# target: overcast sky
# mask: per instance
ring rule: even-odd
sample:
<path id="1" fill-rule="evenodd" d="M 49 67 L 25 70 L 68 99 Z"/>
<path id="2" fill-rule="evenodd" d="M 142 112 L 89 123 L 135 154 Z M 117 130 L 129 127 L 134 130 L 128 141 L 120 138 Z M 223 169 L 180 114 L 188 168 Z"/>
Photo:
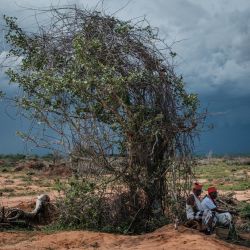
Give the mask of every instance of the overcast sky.
<path id="1" fill-rule="evenodd" d="M 208 108 L 208 115 L 207 124 L 213 123 L 215 129 L 201 133 L 200 140 L 196 147 L 196 153 L 206 153 L 210 152 L 221 154 L 243 154 L 250 153 L 250 42 L 250 0 L 244 0 L 136 0 L 106 0 L 102 6 L 107 13 L 114 13 L 120 9 L 115 15 L 125 20 L 146 16 L 152 26 L 159 27 L 160 35 L 170 44 L 174 43 L 173 50 L 178 53 L 177 62 L 177 72 L 183 75 L 188 90 L 199 94 L 202 108 Z M 22 26 L 28 30 L 35 28 L 34 13 L 22 8 L 36 8 L 69 4 L 91 7 L 95 6 L 98 1 L 92 0 L 65 1 L 43 0 L 0 0 L 0 13 L 18 17 Z M 0 108 L 0 153 L 19 152 L 25 152 L 25 147 L 21 140 L 15 136 L 15 131 L 25 129 L 28 123 L 16 117 L 14 109 L 2 102 Z M 0 84 L 10 93 L 14 90 L 7 87 L 7 78 L 0 71 Z M 1 32 L 0 37 L 0 58 L 6 49 Z M 4 22 L 1 18 L 0 25 Z"/>

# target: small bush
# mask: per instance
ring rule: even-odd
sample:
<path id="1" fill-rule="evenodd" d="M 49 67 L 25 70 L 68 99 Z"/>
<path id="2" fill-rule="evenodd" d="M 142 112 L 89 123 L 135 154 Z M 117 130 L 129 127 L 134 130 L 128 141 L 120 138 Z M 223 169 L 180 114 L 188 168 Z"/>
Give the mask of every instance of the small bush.
<path id="1" fill-rule="evenodd" d="M 250 219 L 250 204 L 246 203 L 243 203 L 240 208 L 240 213 L 241 217 L 248 219 Z"/>
<path id="2" fill-rule="evenodd" d="M 65 195 L 64 199 L 57 202 L 61 212 L 57 221 L 57 225 L 53 225 L 54 228 L 69 229 L 86 229 L 127 234 L 134 234 L 153 231 L 169 222 L 165 216 L 159 216 L 158 218 L 154 216 L 149 216 L 148 212 L 146 208 L 147 199 L 144 193 L 139 191 L 133 194 L 128 191 L 114 191 L 107 193 L 97 191 L 96 184 L 85 179 L 78 179 L 72 178 L 68 184 L 62 185 L 64 184 L 57 185 L 58 191 L 63 191 Z"/>
<path id="3" fill-rule="evenodd" d="M 58 219 L 58 224 L 62 228 L 73 228 L 78 229 L 76 228 L 97 229 L 98 227 L 98 216 L 101 216 L 98 213 L 98 198 L 96 194 L 94 194 L 94 184 L 85 180 L 79 180 L 72 178 L 68 183 L 61 186 L 57 186 L 59 191 L 65 192 L 65 199 L 57 201 L 60 208 L 61 213 Z"/>

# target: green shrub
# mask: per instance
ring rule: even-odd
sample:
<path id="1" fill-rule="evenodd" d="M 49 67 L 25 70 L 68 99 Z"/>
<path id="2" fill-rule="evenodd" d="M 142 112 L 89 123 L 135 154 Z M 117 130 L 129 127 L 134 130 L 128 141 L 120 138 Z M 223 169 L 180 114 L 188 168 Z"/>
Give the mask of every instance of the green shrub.
<path id="1" fill-rule="evenodd" d="M 63 199 L 58 201 L 58 205 L 60 208 L 61 213 L 58 219 L 58 224 L 62 228 L 73 228 L 78 229 L 76 228 L 89 229 L 98 229 L 98 217 L 100 216 L 100 212 L 98 201 L 99 203 L 98 196 L 94 192 L 94 183 L 89 182 L 84 179 L 80 180 L 73 178 L 66 184 L 61 184 L 61 186 L 57 185 L 57 190 L 65 192 L 65 196 Z"/>
<path id="2" fill-rule="evenodd" d="M 242 205 L 240 207 L 240 213 L 241 217 L 248 219 L 250 219 L 250 204 L 248 203 L 242 203 Z"/>
<path id="3" fill-rule="evenodd" d="M 57 190 L 64 193 L 64 198 L 58 201 L 58 205 L 60 212 L 60 214 L 56 224 L 52 225 L 52 228 L 69 229 L 82 229 L 95 230 L 107 232 L 113 232 L 127 234 L 134 234 L 153 231 L 169 222 L 169 220 L 164 216 L 160 216 L 157 218 L 154 216 L 149 216 L 147 210 L 145 209 L 146 205 L 146 200 L 141 192 L 137 192 L 132 195 L 129 191 L 115 192 L 111 192 L 108 194 L 100 191 L 94 183 L 85 179 L 80 179 L 72 178 L 68 183 L 59 185 L 57 180 Z"/>

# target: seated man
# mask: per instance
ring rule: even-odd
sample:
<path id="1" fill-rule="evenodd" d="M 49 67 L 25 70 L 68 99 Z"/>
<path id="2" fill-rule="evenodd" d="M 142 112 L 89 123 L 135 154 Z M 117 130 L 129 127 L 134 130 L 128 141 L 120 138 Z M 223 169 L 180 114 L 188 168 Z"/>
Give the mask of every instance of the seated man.
<path id="1" fill-rule="evenodd" d="M 212 233 L 212 230 L 216 222 L 216 218 L 215 218 L 213 213 L 208 209 L 204 209 L 201 203 L 200 197 L 202 190 L 202 185 L 198 183 L 194 183 L 193 187 L 193 191 L 187 199 L 186 202 L 186 211 L 187 219 L 192 221 L 198 221 L 200 226 L 200 230 L 206 232 L 204 233 L 208 234 Z"/>
<path id="2" fill-rule="evenodd" d="M 215 217 L 216 218 L 218 223 L 224 226 L 228 226 L 231 224 L 232 218 L 231 214 L 227 211 L 219 209 L 215 201 L 217 197 L 218 193 L 215 187 L 209 187 L 208 190 L 208 195 L 202 200 L 201 204 L 204 210 L 206 209 L 210 210 L 214 213 Z"/>
<path id="3" fill-rule="evenodd" d="M 188 197 L 186 201 L 186 211 L 187 219 L 190 220 L 201 220 L 203 215 L 203 208 L 201 204 L 200 197 L 202 190 L 202 185 L 198 183 L 194 183 L 192 192 Z"/>

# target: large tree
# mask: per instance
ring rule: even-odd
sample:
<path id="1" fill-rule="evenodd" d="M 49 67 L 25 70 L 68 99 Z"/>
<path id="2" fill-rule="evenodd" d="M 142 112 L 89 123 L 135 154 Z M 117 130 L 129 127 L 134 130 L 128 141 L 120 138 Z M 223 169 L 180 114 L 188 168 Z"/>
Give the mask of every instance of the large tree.
<path id="1" fill-rule="evenodd" d="M 144 219 L 148 220 L 165 216 L 168 207 L 168 212 L 174 212 L 179 209 L 181 197 L 187 189 L 192 175 L 192 158 L 193 138 L 204 115 L 197 114 L 198 101 L 196 94 L 189 94 L 185 91 L 182 77 L 175 73 L 173 59 L 176 55 L 158 36 L 157 29 L 153 29 L 144 19 L 136 22 L 124 21 L 100 12 L 68 7 L 48 11 L 51 15 L 50 24 L 46 26 L 38 25 L 37 33 L 26 32 L 19 27 L 15 18 L 5 17 L 8 30 L 5 38 L 11 47 L 8 56 L 21 58 L 21 65 L 16 69 L 9 69 L 7 73 L 11 82 L 16 82 L 21 90 L 20 95 L 16 100 L 16 104 L 24 109 L 26 115 L 54 131 L 62 146 L 66 147 L 74 162 L 80 162 L 85 158 L 91 159 L 95 169 L 95 175 L 102 173 L 110 181 L 120 181 L 131 197 L 143 196 L 144 202 L 140 203 L 132 213 L 133 221 L 141 213 Z M 39 144 L 39 139 L 28 134 L 28 138 Z M 90 168 L 82 170 L 78 168 L 78 174 L 94 170 Z M 47 139 L 45 146 L 49 146 L 52 141 Z M 128 229 L 132 228 L 132 221 Z"/>

